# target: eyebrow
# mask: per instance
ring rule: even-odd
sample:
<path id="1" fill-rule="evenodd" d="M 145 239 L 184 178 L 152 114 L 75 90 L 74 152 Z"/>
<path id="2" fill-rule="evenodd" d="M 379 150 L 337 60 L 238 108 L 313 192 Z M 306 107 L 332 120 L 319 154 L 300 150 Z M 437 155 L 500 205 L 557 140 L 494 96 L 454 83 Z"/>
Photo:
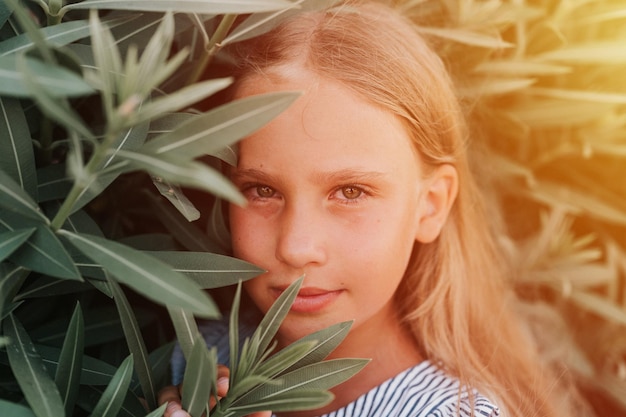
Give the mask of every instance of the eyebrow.
<path id="1" fill-rule="evenodd" d="M 316 182 L 336 182 L 355 183 L 372 181 L 385 179 L 389 175 L 382 172 L 356 169 L 343 169 L 337 171 L 316 173 L 312 179 Z M 261 170 L 251 168 L 249 169 L 235 169 L 230 176 L 231 180 L 236 181 L 240 181 L 247 178 L 253 178 L 258 181 L 273 183 L 279 180 L 273 175 Z"/>

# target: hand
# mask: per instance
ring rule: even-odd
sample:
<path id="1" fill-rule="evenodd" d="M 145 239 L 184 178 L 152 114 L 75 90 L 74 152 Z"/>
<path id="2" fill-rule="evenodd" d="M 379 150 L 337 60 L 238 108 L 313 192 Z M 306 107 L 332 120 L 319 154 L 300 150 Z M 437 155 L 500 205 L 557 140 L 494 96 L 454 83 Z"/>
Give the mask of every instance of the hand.
<path id="1" fill-rule="evenodd" d="M 181 395 L 182 385 L 176 386 L 171 385 L 164 388 L 158 393 L 158 401 L 159 405 L 168 402 L 168 405 L 162 417 L 192 417 L 182 408 L 181 401 Z M 218 369 L 217 394 L 219 399 L 226 395 L 228 389 L 229 378 L 228 380 L 229 372 L 228 368 L 224 366 L 220 366 Z M 269 411 L 250 414 L 248 417 L 271 417 L 272 413 Z M 216 404 L 216 399 L 212 396 L 209 404 L 211 408 Z"/>

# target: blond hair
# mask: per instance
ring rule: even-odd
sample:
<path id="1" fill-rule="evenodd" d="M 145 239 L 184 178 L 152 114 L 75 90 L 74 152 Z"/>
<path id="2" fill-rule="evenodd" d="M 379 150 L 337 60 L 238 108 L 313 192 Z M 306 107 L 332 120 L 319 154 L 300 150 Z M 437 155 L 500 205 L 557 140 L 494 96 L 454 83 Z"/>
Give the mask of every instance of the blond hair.
<path id="1" fill-rule="evenodd" d="M 554 380 L 540 365 L 531 343 L 507 305 L 510 297 L 504 278 L 506 269 L 487 220 L 484 205 L 467 163 L 467 135 L 462 112 L 443 63 L 409 22 L 387 6 L 361 1 L 344 1 L 338 6 L 322 12 L 303 13 L 282 22 L 269 33 L 233 47 L 240 79 L 261 74 L 296 62 L 323 77 L 339 81 L 362 97 L 394 114 L 403 121 L 426 168 L 444 164 L 452 164 L 460 174 L 459 194 L 440 236 L 433 243 L 416 245 L 412 258 L 395 300 L 399 310 L 426 357 L 460 379 L 465 386 L 470 386 L 490 396 L 504 411 L 503 415 L 521 417 L 564 415 L 572 415 L 556 399 Z"/>

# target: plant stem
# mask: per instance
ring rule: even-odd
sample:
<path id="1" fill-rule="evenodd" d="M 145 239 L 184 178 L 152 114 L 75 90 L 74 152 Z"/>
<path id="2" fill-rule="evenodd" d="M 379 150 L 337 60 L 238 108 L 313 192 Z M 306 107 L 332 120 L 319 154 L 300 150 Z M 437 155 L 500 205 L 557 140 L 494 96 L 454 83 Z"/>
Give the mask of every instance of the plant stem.
<path id="1" fill-rule="evenodd" d="M 190 78 L 189 85 L 196 83 L 201 77 L 210 62 L 221 46 L 221 43 L 227 35 L 235 21 L 237 15 L 231 14 L 227 14 L 223 16 L 221 21 L 206 47 L 205 46 L 206 52 L 202 57 L 201 61 L 196 67 Z"/>
<path id="2" fill-rule="evenodd" d="M 87 181 L 75 180 L 71 189 L 51 223 L 51 227 L 53 231 L 59 230 L 70 215 L 72 214 L 74 206 L 83 193 L 91 186 L 93 180 Z M 98 170 L 100 165 L 106 156 L 109 145 L 117 135 L 108 133 L 103 142 L 95 147 L 94 152 L 89 161 L 84 167 L 85 176 L 90 179 L 95 175 Z"/>

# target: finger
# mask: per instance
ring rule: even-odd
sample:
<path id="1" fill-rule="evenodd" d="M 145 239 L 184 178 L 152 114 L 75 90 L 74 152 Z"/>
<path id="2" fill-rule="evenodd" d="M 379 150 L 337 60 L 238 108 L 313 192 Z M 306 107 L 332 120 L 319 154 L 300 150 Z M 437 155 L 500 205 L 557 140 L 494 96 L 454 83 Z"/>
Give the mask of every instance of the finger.
<path id="1" fill-rule="evenodd" d="M 223 365 L 218 365 L 217 376 L 218 377 L 217 382 L 217 394 L 218 398 L 222 398 L 226 395 L 229 388 L 229 378 L 230 372 L 229 368 Z"/>
<path id="2" fill-rule="evenodd" d="M 272 412 L 270 411 L 265 411 L 261 412 L 256 412 L 248 415 L 247 417 L 270 417 L 272 416 Z"/>
<path id="3" fill-rule="evenodd" d="M 181 399 L 180 390 L 179 392 L 179 387 L 172 385 L 163 388 L 159 391 L 158 396 L 158 404 L 160 405 L 166 402 L 176 402 L 180 403 Z"/>
<path id="4" fill-rule="evenodd" d="M 178 402 L 169 402 L 163 415 L 163 417 L 191 417 L 184 409 L 183 411 L 181 404 Z"/>

